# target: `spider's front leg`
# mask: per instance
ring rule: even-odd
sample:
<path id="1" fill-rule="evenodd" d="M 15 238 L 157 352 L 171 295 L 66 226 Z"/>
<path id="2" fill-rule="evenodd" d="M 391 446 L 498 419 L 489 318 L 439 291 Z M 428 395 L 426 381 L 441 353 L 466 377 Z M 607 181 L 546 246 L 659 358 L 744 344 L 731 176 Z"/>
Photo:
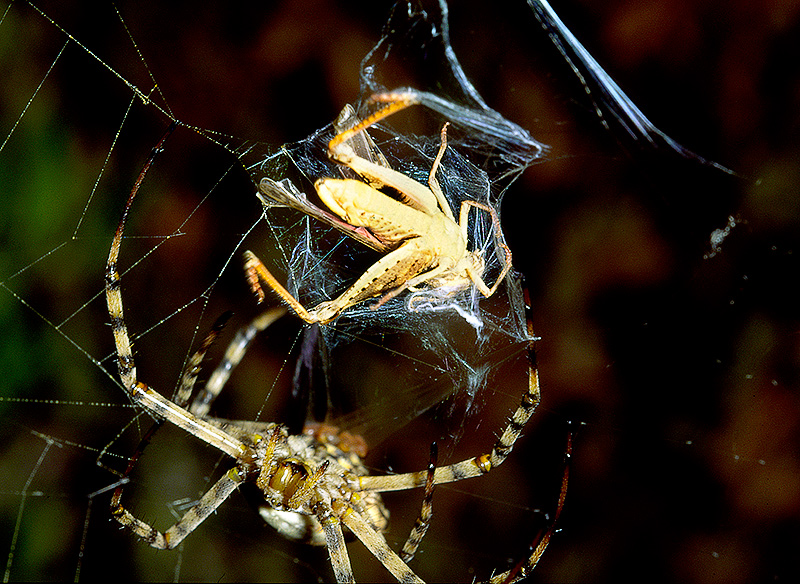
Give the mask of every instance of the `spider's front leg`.
<path id="1" fill-rule="evenodd" d="M 191 414 L 183 408 L 170 401 L 138 379 L 128 330 L 125 322 L 118 261 L 126 221 L 137 192 L 156 156 L 162 149 L 164 142 L 174 129 L 174 123 L 161 139 L 146 162 L 130 193 L 121 219 L 116 229 L 106 266 L 105 284 L 107 304 L 117 355 L 117 361 L 120 378 L 123 386 L 133 401 L 143 407 L 152 415 L 159 419 L 165 419 L 234 458 L 247 457 L 248 447 L 220 430 Z"/>
<path id="2" fill-rule="evenodd" d="M 125 485 L 138 460 L 156 432 L 163 424 L 165 420 L 157 420 L 145 434 L 135 452 L 129 460 L 129 464 L 112 496 L 110 507 L 111 515 L 125 527 L 129 528 L 152 546 L 161 549 L 168 549 L 174 547 L 205 518 L 200 507 L 196 507 L 193 512 L 184 516 L 177 525 L 163 533 L 158 531 L 148 524 L 139 520 L 125 509 L 121 503 Z M 182 376 L 180 385 L 176 393 L 176 405 L 185 408 L 191 397 L 204 358 L 232 313 L 228 312 L 217 320 L 197 351 L 189 360 Z M 224 484 L 215 486 L 216 497 L 228 497 L 224 493 Z"/>
<path id="3" fill-rule="evenodd" d="M 174 124 L 163 137 L 148 159 L 131 191 L 113 239 L 106 266 L 105 286 L 108 310 L 115 342 L 120 380 L 131 399 L 158 419 L 168 421 L 210 444 L 239 461 L 239 466 L 226 474 L 174 525 L 163 533 L 132 515 L 121 505 L 122 489 L 118 487 L 112 498 L 112 514 L 116 520 L 147 541 L 151 546 L 163 549 L 173 548 L 222 504 L 242 481 L 255 459 L 255 453 L 241 441 L 205 421 L 194 416 L 180 405 L 168 400 L 138 379 L 129 333 L 125 322 L 118 261 L 126 221 L 134 199 L 150 166 L 174 127 Z M 183 379 L 180 402 L 187 401 L 196 376 L 193 362 Z M 204 344 L 201 356 L 208 347 Z M 208 339 L 209 345 L 216 333 Z"/>
<path id="4" fill-rule="evenodd" d="M 243 480 L 235 467 L 227 473 L 202 497 L 198 503 L 188 510 L 178 522 L 164 532 L 160 532 L 147 523 L 137 518 L 123 507 L 121 503 L 121 490 L 116 491 L 112 498 L 111 507 L 112 516 L 122 525 L 132 531 L 154 548 L 163 549 L 173 549 L 190 533 L 196 528 L 224 502 L 237 488 Z"/>

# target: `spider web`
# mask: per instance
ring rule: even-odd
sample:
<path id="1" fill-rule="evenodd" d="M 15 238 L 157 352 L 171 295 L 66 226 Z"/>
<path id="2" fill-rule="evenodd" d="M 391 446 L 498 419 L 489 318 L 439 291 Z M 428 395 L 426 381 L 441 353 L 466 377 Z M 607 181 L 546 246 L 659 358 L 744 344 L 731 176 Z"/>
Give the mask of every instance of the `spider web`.
<path id="1" fill-rule="evenodd" d="M 108 388 L 118 386 L 106 326 L 102 274 L 111 234 L 130 182 L 169 118 L 184 121 L 159 158 L 134 209 L 123 246 L 122 263 L 127 322 L 134 333 L 137 364 L 149 384 L 170 396 L 188 356 L 214 317 L 232 305 L 241 307 L 239 325 L 259 311 L 243 284 L 238 257 L 245 246 L 263 250 L 265 240 L 297 257 L 304 244 L 289 243 L 277 217 L 264 217 L 253 191 L 240 162 L 255 157 L 271 177 L 283 162 L 276 148 L 204 129 L 218 125 L 194 118 L 189 103 L 175 103 L 158 64 L 145 59 L 136 34 L 138 19 L 112 7 L 97 13 L 108 20 L 87 26 L 64 6 L 9 6 L 3 22 L 8 29 L 31 34 L 19 46 L 50 53 L 49 69 L 36 72 L 35 81 L 14 78 L 21 88 L 8 103 L 12 116 L 3 152 L 9 178 L 17 182 L 23 198 L 40 198 L 43 205 L 31 227 L 48 227 L 26 237 L 28 258 L 14 260 L 18 268 L 3 280 L 3 288 L 53 346 L 31 348 L 31 354 L 64 356 L 44 359 L 52 369 L 32 383 L 9 379 L 20 395 L 4 395 L 3 404 L 17 411 L 47 412 L 42 406 L 51 402 L 60 413 L 72 407 L 81 413 L 40 424 L 33 414 L 10 428 L 9 465 L 27 461 L 16 449 L 40 456 L 30 463 L 26 482 L 9 482 L 9 496 L 18 504 L 9 550 L 6 578 L 35 578 L 75 566 L 75 577 L 91 578 L 109 567 L 97 556 L 84 563 L 84 551 L 99 550 L 97 536 L 107 520 L 106 500 L 149 418 L 131 410 L 122 393 L 109 395 Z M 478 313 L 475 295 L 402 323 L 403 301 L 382 311 L 380 325 L 369 311 L 354 312 L 353 325 L 337 329 L 340 339 L 327 334 L 332 363 L 348 355 L 337 380 L 355 396 L 340 423 L 375 440 L 389 435 L 463 385 L 469 404 L 462 407 L 477 415 L 482 408 L 473 406 L 477 391 L 491 380 L 499 363 L 520 383 L 501 386 L 511 409 L 525 383 L 524 352 L 527 342 L 517 283 L 496 297 L 503 302 Z M 483 105 L 483 112 L 443 100 L 440 105 L 464 110 L 453 121 L 492 121 L 496 127 L 471 147 L 455 129 L 440 179 L 446 192 L 461 188 L 465 199 L 477 188 L 482 199 L 498 206 L 502 188 L 490 189 L 520 172 L 525 161 L 492 162 L 490 150 L 500 148 L 509 157 L 533 146 L 532 161 L 542 149 L 534 142 L 516 145 L 497 134 L 507 122 Z M 188 490 L 170 486 L 175 474 L 196 477 L 195 493 L 205 491 L 219 461 L 194 464 L 202 449 L 166 427 L 158 438 L 171 446 L 147 454 L 152 481 L 137 480 L 137 510 L 156 524 L 169 523 L 190 501 L 180 499 Z M 238 382 L 260 388 L 241 398 L 228 398 L 230 417 L 280 419 L 282 410 L 298 408 L 287 398 L 300 325 L 288 322 L 254 351 L 253 361 L 270 353 L 259 367 L 243 365 Z M 163 558 L 122 534 L 117 542 L 126 552 L 107 557 L 116 572 L 145 559 L 148 572 L 135 571 L 142 579 L 174 568 L 176 577 L 195 578 L 194 565 L 204 574 L 216 569 L 212 559 L 203 566 L 189 558 L 205 553 L 196 545 Z M 80 181 L 58 182 L 60 159 L 24 166 L 25 152 L 42 142 L 52 150 L 51 157 L 71 148 L 89 163 Z M 412 152 L 401 169 L 417 178 L 426 176 L 438 143 L 431 137 L 408 135 L 403 146 Z M 442 427 L 447 412 L 433 414 L 427 427 L 442 426 L 434 438 L 420 436 L 408 449 L 413 468 L 424 467 L 431 439 L 464 433 L 462 420 Z M 86 500 L 83 517 L 70 516 L 69 526 L 49 529 L 55 537 L 50 543 L 36 531 L 51 523 L 34 520 L 41 513 L 57 522 L 75 498 Z M 478 245 L 492 250 L 488 274 L 499 272 L 490 223 L 479 217 L 470 230 Z M 51 120 L 61 101 L 89 129 L 77 136 Z M 294 569 L 305 578 L 327 568 L 323 553 L 311 549 Z M 330 245 L 318 225 L 305 224 L 315 246 L 303 261 L 318 264 L 319 239 Z M 504 420 L 480 416 L 475 427 L 485 422 L 484 439 L 491 445 L 493 432 Z M 45 554 L 51 567 L 36 559 L 34 541 L 64 554 Z M 392 451 L 378 455 L 383 469 L 405 463 Z M 417 12 L 414 27 L 433 26 L 442 19 Z M 292 559 L 297 552 L 282 542 L 269 555 Z M 101 422 L 80 428 L 79 415 L 91 420 L 98 409 L 107 410 Z M 318 266 L 304 275 L 329 280 L 333 268 Z M 461 150 L 482 154 L 486 169 L 477 168 Z M 64 499 L 64 505 L 40 505 L 37 497 Z M 425 341 L 419 346 L 409 346 L 409 330 Z M 355 365 L 359 358 L 371 364 L 372 374 Z M 21 356 L 16 371 L 35 366 Z M 78 354 L 82 363 L 74 364 L 63 348 Z M 65 492 L 47 483 L 51 476 L 65 486 Z M 99 527 L 93 501 L 102 499 Z M 56 469 L 69 466 L 73 481 Z M 373 71 L 381 59 L 364 61 Z M 304 219 L 296 216 L 289 223 L 294 227 Z M 171 509 L 164 509 L 164 501 L 176 501 Z M 18 63 L 34 57 L 18 54 Z M 41 293 L 26 288 L 38 283 Z M 251 129 L 238 135 L 260 135 Z"/>
<path id="2" fill-rule="evenodd" d="M 0 6 L 0 168 L 2 361 L 2 530 L 8 579 L 148 579 L 301 580 L 330 578 L 326 551 L 287 543 L 264 527 L 243 500 L 231 500 L 178 550 L 158 553 L 117 528 L 107 515 L 109 493 L 151 419 L 133 409 L 118 386 L 101 282 L 110 240 L 132 181 L 172 115 L 187 124 L 171 137 L 134 206 L 122 252 L 124 298 L 142 378 L 169 397 L 187 358 L 218 314 L 233 307 L 238 315 L 208 363 L 213 366 L 236 328 L 258 313 L 239 270 L 240 252 L 249 247 L 308 291 L 302 277 L 324 277 L 331 297 L 375 258 L 366 249 L 286 210 L 272 209 L 267 223 L 242 160 L 311 193 L 309 159 L 277 149 L 279 144 L 313 147 L 346 102 L 360 107 L 376 88 L 414 87 L 440 97 L 448 108 L 415 108 L 386 120 L 373 134 L 382 151 L 408 164 L 399 168 L 425 183 L 443 120 L 455 118 L 442 178 L 475 177 L 465 193 L 484 192 L 501 210 L 506 237 L 533 290 L 545 400 L 525 438 L 498 475 L 436 491 L 434 525 L 413 568 L 428 579 L 469 581 L 520 559 L 541 524 L 558 488 L 565 419 L 581 421 L 567 511 L 559 534 L 533 579 L 590 581 L 656 573 L 687 581 L 790 578 L 798 523 L 796 288 L 797 207 L 792 185 L 792 70 L 762 67 L 772 101 L 741 111 L 732 68 L 722 66 L 721 36 L 744 48 L 760 33 L 766 57 L 788 53 L 796 36 L 796 14 L 749 13 L 746 25 L 706 4 L 680 11 L 681 27 L 645 27 L 675 35 L 664 62 L 656 58 L 659 34 L 626 35 L 625 22 L 672 22 L 650 4 L 636 15 L 637 1 L 596 14 L 593 7 L 555 6 L 588 47 L 625 46 L 595 56 L 622 75 L 619 86 L 636 88 L 636 102 L 694 149 L 762 182 L 721 180 L 718 168 L 694 172 L 699 160 L 642 122 L 597 69 L 590 76 L 568 43 L 546 62 L 551 46 L 529 7 L 452 6 L 450 37 L 425 37 L 440 24 L 438 5 L 394 8 L 391 18 L 407 25 L 384 30 L 389 6 L 370 3 L 344 10 L 320 1 L 242 9 L 192 7 L 191 17 L 175 8 L 54 4 L 18 2 Z M 388 436 L 368 460 L 376 472 L 422 468 L 432 436 L 450 438 L 467 428 L 450 457 L 484 452 L 515 402 L 524 379 L 519 351 L 524 344 L 511 293 L 501 287 L 495 298 L 430 315 L 445 338 L 417 341 L 394 316 L 409 314 L 400 298 L 374 321 L 367 304 L 328 331 L 334 387 L 350 387 L 344 423 Z M 219 475 L 223 459 L 191 438 L 165 426 L 140 462 L 126 498 L 138 515 L 164 528 Z M 297 406 L 289 399 L 302 326 L 286 318 L 252 350 L 216 406 L 229 417 L 279 419 Z M 513 186 L 507 170 L 527 165 L 495 150 L 502 137 L 496 128 L 473 141 L 483 100 L 551 147 L 549 156 Z M 393 524 L 390 542 L 397 550 L 419 509 L 418 492 L 390 499 Z M 380 565 L 356 544 L 349 546 L 358 580 L 389 579 Z M 295 260 L 321 260 L 325 246 L 298 255 L 297 242 L 326 242 L 339 241 L 331 267 L 309 269 Z M 470 234 L 495 256 L 487 224 L 474 223 Z M 453 71 L 448 49 L 461 59 L 475 93 Z M 725 31 L 699 43 L 694 34 L 721 22 Z M 368 390 L 386 384 L 394 401 L 381 403 Z M 710 71 L 730 82 L 711 94 Z M 458 385 L 464 390 L 418 418 Z M 367 359 L 385 378 L 364 375 Z M 690 61 L 698 67 L 694 84 L 686 84 Z M 757 51 L 740 66 L 758 68 Z M 389 410 L 399 419 L 374 426 Z M 479 330 L 463 314 L 481 317 Z M 618 121 L 637 121 L 617 132 Z M 770 132 L 754 133 L 759 120 Z"/>
<path id="3" fill-rule="evenodd" d="M 309 331 L 315 343 L 323 345 L 328 362 L 369 363 L 369 371 L 358 379 L 327 380 L 335 386 L 328 394 L 354 396 L 355 408 L 332 403 L 339 422 L 367 437 L 371 443 L 379 442 L 399 426 L 451 395 L 465 403 L 448 405 L 448 423 L 437 417 L 451 445 L 462 432 L 474 400 L 494 368 L 514 357 L 519 358 L 529 342 L 520 283 L 513 271 L 495 296 L 484 302 L 474 286 L 454 297 L 445 289 L 429 288 L 401 295 L 378 307 L 373 300 L 349 308 L 333 324 Z M 364 119 L 376 109 L 369 97 L 387 90 L 413 92 L 425 111 L 415 113 L 433 130 L 427 135 L 397 132 L 388 120 L 368 133 L 389 165 L 425 185 L 440 143 L 440 124 L 449 121 L 448 146 L 436 175 L 456 217 L 463 201 L 476 201 L 500 211 L 503 194 L 524 169 L 543 158 L 547 149 L 526 131 L 487 106 L 467 79 L 450 46 L 446 15 L 429 14 L 417 6 L 396 4 L 378 43 L 361 62 L 360 97 L 353 105 L 356 118 Z M 281 204 L 285 199 L 310 200 L 314 182 L 321 177 L 349 176 L 325 157 L 326 145 L 335 133 L 331 124 L 299 142 L 285 145 L 276 153 L 261 154 L 257 144 L 243 156 L 255 183 L 270 180 L 281 197 L 264 196 L 266 222 L 270 227 L 293 295 L 309 307 L 337 296 L 379 255 L 345 240 L 326 224 Z M 487 262 L 483 278 L 490 285 L 499 277 L 505 261 L 488 212 L 470 213 L 469 244 Z M 398 89 L 399 72 L 425 71 L 425 79 L 413 79 L 415 89 Z M 399 356 L 414 360 L 417 365 L 409 369 Z M 425 92 L 427 82 L 437 93 Z M 315 399 L 334 402 L 323 394 Z"/>

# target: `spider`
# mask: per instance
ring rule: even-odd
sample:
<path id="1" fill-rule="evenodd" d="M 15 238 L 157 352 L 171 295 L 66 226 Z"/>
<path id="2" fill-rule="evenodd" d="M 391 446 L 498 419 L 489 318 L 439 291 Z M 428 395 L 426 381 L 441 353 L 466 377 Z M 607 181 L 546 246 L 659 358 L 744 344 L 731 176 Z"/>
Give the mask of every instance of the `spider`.
<path id="1" fill-rule="evenodd" d="M 162 532 L 132 515 L 121 503 L 121 488 L 112 497 L 112 516 L 156 549 L 174 549 L 244 483 L 254 484 L 263 498 L 261 515 L 285 536 L 328 546 L 333 571 L 338 582 L 355 581 L 344 539 L 343 525 L 356 536 L 399 582 L 421 582 L 401 556 L 391 549 L 383 535 L 388 517 L 380 498 L 380 492 L 426 488 L 422 513 L 404 548 L 413 554 L 430 520 L 433 485 L 485 475 L 505 461 L 540 401 L 538 373 L 531 360 L 528 384 L 520 403 L 490 452 L 446 466 L 436 467 L 434 452 L 428 470 L 394 475 L 370 475 L 357 452 L 357 441 L 348 436 L 319 430 L 292 436 L 282 424 L 215 419 L 206 416 L 209 406 L 224 385 L 230 369 L 238 363 L 253 336 L 280 315 L 284 308 L 259 317 L 231 343 L 223 362 L 190 407 L 186 408 L 208 340 L 190 362 L 175 403 L 139 380 L 123 311 L 121 281 L 117 266 L 126 219 L 145 175 L 174 125 L 149 156 L 129 196 L 110 248 L 105 279 L 107 304 L 114 337 L 120 381 L 131 399 L 158 420 L 169 422 L 232 458 L 233 466 L 173 526 Z M 515 581 L 523 577 L 537 564 L 554 530 L 554 522 L 527 559 L 512 570 L 494 577 L 493 582 Z M 562 507 L 566 488 L 566 472 L 556 515 Z M 528 356 L 534 357 L 531 340 Z"/>
<path id="2" fill-rule="evenodd" d="M 498 215 L 491 206 L 472 200 L 462 201 L 458 222 L 435 176 L 447 146 L 447 123 L 442 127 L 440 148 L 430 170 L 427 187 L 390 167 L 379 153 L 371 157 L 378 158 L 377 162 L 365 158 L 364 152 L 374 155 L 376 149 L 366 131 L 371 126 L 394 113 L 420 102 L 413 92 L 375 94 L 372 101 L 389 103 L 365 119 L 357 123 L 342 122 L 350 116 L 346 107 L 335 125 L 338 131 L 328 144 L 328 157 L 354 172 L 364 180 L 324 178 L 317 180 L 314 186 L 321 200 L 349 226 L 350 234 L 358 233 L 360 240 L 387 254 L 372 266 L 348 289 L 338 297 L 308 310 L 278 281 L 251 251 L 245 251 L 245 267 L 251 287 L 261 303 L 264 299 L 261 281 L 271 288 L 307 323 L 327 323 L 336 318 L 342 311 L 371 297 L 382 296 L 375 308 L 406 290 L 425 284 L 448 296 L 453 296 L 473 284 L 486 297 L 492 296 L 511 267 L 511 252 L 503 241 Z M 480 251 L 468 251 L 468 221 L 471 208 L 483 210 L 491 216 L 497 245 L 504 253 L 504 267 L 491 288 L 482 280 L 486 260 Z M 259 186 L 263 193 L 285 201 L 287 193 L 278 183 L 264 178 Z M 318 211 L 313 214 L 341 229 L 349 229 L 324 216 Z M 395 198 L 377 189 L 386 187 L 397 193 Z"/>

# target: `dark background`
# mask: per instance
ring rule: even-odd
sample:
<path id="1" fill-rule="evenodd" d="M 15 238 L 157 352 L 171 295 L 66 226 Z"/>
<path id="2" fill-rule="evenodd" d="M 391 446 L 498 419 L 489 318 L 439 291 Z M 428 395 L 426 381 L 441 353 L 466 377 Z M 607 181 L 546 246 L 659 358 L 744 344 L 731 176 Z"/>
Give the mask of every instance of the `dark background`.
<path id="1" fill-rule="evenodd" d="M 582 88 L 521 2 L 457 2 L 451 8 L 451 40 L 467 74 L 490 105 L 552 147 L 549 158 L 528 170 L 505 196 L 502 222 L 518 268 L 526 274 L 532 294 L 544 402 L 510 460 L 490 477 L 438 490 L 433 528 L 412 568 L 429 580 L 484 578 L 523 557 L 557 498 L 568 420 L 575 431 L 570 488 L 560 528 L 531 581 L 608 581 L 636 577 L 651 581 L 738 582 L 797 579 L 800 512 L 798 273 L 798 49 L 800 9 L 793 3 L 631 1 L 553 3 L 563 20 L 654 124 L 684 146 L 737 172 L 735 177 L 602 128 Z M 242 499 L 233 499 L 186 540 L 184 551 L 158 552 L 137 541 L 108 520 L 108 493 L 90 496 L 116 479 L 94 462 L 106 444 L 123 456 L 131 453 L 144 417 L 116 438 L 133 414 L 110 372 L 111 342 L 101 290 L 104 261 L 121 205 L 141 165 L 167 123 L 154 107 L 135 103 L 88 211 L 81 215 L 131 97 L 123 83 L 70 42 L 0 155 L 0 281 L 2 424 L 0 550 L 14 550 L 11 580 L 72 578 L 79 564 L 81 578 L 168 579 L 178 564 L 183 580 L 331 579 L 326 552 L 287 543 L 263 527 Z M 357 97 L 359 61 L 378 40 L 390 3 L 305 1 L 242 7 L 208 3 L 116 4 L 174 115 L 188 124 L 274 145 L 300 139 L 333 120 L 343 104 Z M 127 317 L 133 331 L 144 331 L 203 291 L 244 231 L 261 212 L 245 172 L 236 167 L 185 227 L 125 281 Z M 131 219 L 130 234 L 170 234 L 234 161 L 224 150 L 182 128 L 170 142 Z M 62 33 L 23 3 L 14 3 L 0 26 L 1 135 L 8 133 L 66 39 Z M 143 518 L 168 526 L 162 502 L 199 495 L 218 455 L 167 428 L 143 457 L 129 501 Z M 42 9 L 142 90 L 152 85 L 109 5 L 60 3 Z M 140 374 L 156 387 L 174 386 L 201 315 L 195 303 L 136 344 Z M 291 332 L 280 327 L 244 364 L 238 392 L 218 406 L 245 413 L 259 408 L 243 388 L 271 382 L 284 361 Z M 370 464 L 377 470 L 414 470 L 425 464 L 427 445 L 408 430 L 392 435 Z M 458 446 L 466 455 L 484 451 L 517 398 L 511 389 L 506 400 L 486 404 L 483 423 Z M 255 312 L 237 270 L 228 270 L 215 288 L 204 322 L 227 308 Z M 396 522 L 389 541 L 397 548 L 414 518 L 420 497 L 415 494 L 388 500 Z M 357 580 L 389 579 L 381 567 L 358 543 L 350 545 Z M 731 215 L 738 223 L 717 254 L 709 258 L 711 231 L 725 227 Z M 154 247 L 152 239 L 125 241 L 131 259 Z M 120 460 L 106 456 L 101 460 L 119 469 Z"/>

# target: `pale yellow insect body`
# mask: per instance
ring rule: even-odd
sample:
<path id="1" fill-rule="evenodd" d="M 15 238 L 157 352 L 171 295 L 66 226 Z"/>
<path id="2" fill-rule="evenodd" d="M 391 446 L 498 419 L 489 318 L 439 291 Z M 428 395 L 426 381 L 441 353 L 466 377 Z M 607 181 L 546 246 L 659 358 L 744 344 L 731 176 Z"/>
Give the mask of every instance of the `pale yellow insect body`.
<path id="1" fill-rule="evenodd" d="M 341 131 L 329 142 L 328 154 L 331 159 L 359 175 L 364 180 L 324 178 L 317 180 L 314 186 L 320 198 L 329 209 L 347 223 L 352 232 L 363 230 L 389 252 L 373 265 L 347 290 L 334 300 L 326 301 L 309 310 L 285 289 L 252 252 L 245 252 L 245 266 L 251 286 L 261 301 L 264 296 L 260 282 L 268 284 L 304 321 L 311 323 L 328 323 L 344 310 L 369 298 L 381 296 L 376 308 L 406 290 L 425 284 L 443 299 L 453 296 L 473 285 L 486 297 L 492 296 L 511 267 L 511 253 L 503 241 L 497 212 L 490 206 L 473 200 L 462 201 L 458 223 L 436 179 L 436 173 L 446 148 L 447 123 L 442 129 L 440 147 L 431 169 L 427 186 L 389 167 L 358 156 L 349 142 L 364 134 L 369 126 L 399 110 L 417 102 L 412 94 L 384 94 L 374 98 L 390 104 L 361 122 Z M 497 245 L 505 254 L 503 270 L 491 288 L 482 280 L 486 260 L 480 251 L 468 251 L 468 234 L 469 212 L 472 207 L 486 211 L 491 216 Z M 382 192 L 380 188 L 390 188 L 397 198 Z M 267 188 L 274 191 L 276 183 L 267 181 Z"/>

